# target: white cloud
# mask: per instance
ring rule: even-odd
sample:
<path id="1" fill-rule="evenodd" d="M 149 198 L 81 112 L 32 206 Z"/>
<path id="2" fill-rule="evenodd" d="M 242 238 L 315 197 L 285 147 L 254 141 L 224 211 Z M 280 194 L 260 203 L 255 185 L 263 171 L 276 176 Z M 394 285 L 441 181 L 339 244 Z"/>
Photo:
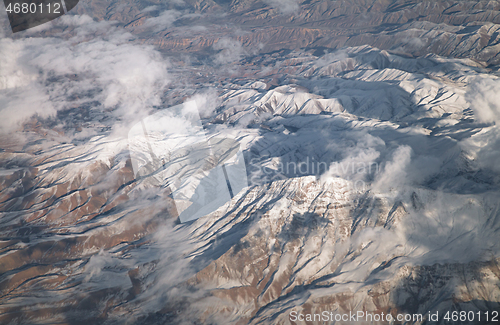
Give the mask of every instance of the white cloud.
<path id="1" fill-rule="evenodd" d="M 0 39 L 0 56 L 3 58 L 0 62 L 0 90 L 9 89 L 26 86 L 35 79 L 35 75 L 17 66 L 17 62 L 20 58 L 23 48 L 22 44 L 11 39 L 7 38 L 8 39 Z"/>
<path id="2" fill-rule="evenodd" d="M 181 16 L 180 12 L 176 10 L 167 10 L 163 12 L 157 17 L 148 18 L 142 26 L 146 28 L 150 28 L 155 32 L 159 32 L 167 29 L 172 26 L 175 21 Z"/>
<path id="3" fill-rule="evenodd" d="M 500 80 L 488 78 L 478 78 L 472 81 L 466 94 L 466 97 L 478 120 L 484 122 L 494 122 L 500 120 Z"/>
<path id="4" fill-rule="evenodd" d="M 245 56 L 247 55 L 247 51 L 242 45 L 240 41 L 228 38 L 222 38 L 213 45 L 213 50 L 219 50 L 220 52 L 215 55 L 214 63 L 222 65 L 223 64 L 230 63 L 241 60 Z"/>
<path id="5" fill-rule="evenodd" d="M 159 7 L 156 5 L 151 5 L 153 6 L 149 6 L 143 9 L 142 12 L 148 12 L 158 10 Z"/>
<path id="6" fill-rule="evenodd" d="M 0 49 L 3 59 L 0 72 L 0 100 L 3 104 L 0 113 L 2 117 L 2 131 L 8 131 L 8 126 L 13 127 L 35 113 L 44 116 L 52 114 L 58 110 L 81 105 L 91 102 L 98 102 L 96 109 L 109 109 L 122 119 L 133 118 L 135 114 L 142 113 L 152 106 L 160 104 L 163 90 L 169 81 L 167 72 L 168 62 L 151 46 L 137 45 L 130 41 L 134 36 L 108 22 L 94 22 L 89 16 L 64 16 L 50 24 L 61 24 L 75 26 L 59 37 L 37 37 L 14 39 L 6 38 L 0 39 Z"/>
<path id="7" fill-rule="evenodd" d="M 215 89 L 211 88 L 206 90 L 203 92 L 195 95 L 192 99 L 196 101 L 197 107 L 201 118 L 206 118 L 211 116 L 215 111 L 217 107 L 221 105 L 221 99 L 219 98 Z"/>
<path id="8" fill-rule="evenodd" d="M 298 11 L 300 7 L 300 1 L 298 0 L 266 0 L 266 3 L 270 5 L 272 7 L 279 10 L 281 13 L 286 14 L 290 14 L 294 13 Z"/>
<path id="9" fill-rule="evenodd" d="M 404 145 L 397 148 L 393 153 L 392 160 L 386 163 L 383 172 L 379 174 L 374 185 L 374 189 L 381 191 L 387 191 L 391 189 L 391 188 L 395 189 L 400 188 L 406 183 L 407 179 L 407 170 L 410 164 L 411 160 L 411 156 L 412 150 L 409 146 Z"/>
<path id="10" fill-rule="evenodd" d="M 41 117 L 47 117 L 55 113 L 56 110 L 50 101 L 49 96 L 37 85 L 35 84 L 30 87 L 26 87 L 24 91 L 18 91 L 18 88 L 12 90 L 0 91 L 0 133 L 9 133 L 19 127 L 19 122 L 24 121 L 28 119 L 35 114 Z"/>
<path id="11" fill-rule="evenodd" d="M 330 145 L 330 149 L 344 153 L 344 158 L 340 161 L 331 163 L 328 170 L 322 177 L 322 181 L 332 177 L 336 177 L 355 182 L 357 181 L 368 182 L 370 177 L 377 176 L 379 169 L 379 162 L 380 152 L 374 148 L 385 148 L 385 144 L 383 140 L 368 133 L 364 132 L 352 132 L 350 140 L 355 141 L 355 146 L 346 145 L 346 147 L 335 148 L 335 145 Z"/>
<path id="12" fill-rule="evenodd" d="M 466 97 L 477 119 L 482 122 L 491 123 L 495 123 L 496 125 L 486 129 L 470 138 L 463 140 L 461 143 L 462 148 L 466 150 L 471 156 L 478 168 L 485 170 L 490 174 L 490 180 L 498 182 L 500 179 L 500 167 L 498 163 L 500 159 L 500 131 L 498 124 L 500 121 L 500 79 L 487 77 L 483 77 L 472 81 L 466 94 Z"/>

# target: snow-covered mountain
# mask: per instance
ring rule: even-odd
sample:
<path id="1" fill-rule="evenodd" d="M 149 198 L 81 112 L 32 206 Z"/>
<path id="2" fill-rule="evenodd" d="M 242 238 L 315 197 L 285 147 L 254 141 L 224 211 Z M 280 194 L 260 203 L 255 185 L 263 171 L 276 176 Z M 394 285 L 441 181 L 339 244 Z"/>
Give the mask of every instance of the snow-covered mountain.
<path id="1" fill-rule="evenodd" d="M 447 324 L 446 313 L 458 315 L 457 324 L 497 324 L 500 308 L 500 136 L 500 82 L 496 68 L 497 45 L 496 2 L 451 2 L 185 1 L 168 3 L 79 1 L 76 12 L 37 29 L 13 35 L 2 30 L 0 73 L 0 323 L 12 324 Z M 230 196 L 211 205 L 209 214 L 187 222 L 179 218 L 180 206 L 175 192 L 196 193 L 190 186 L 169 184 L 198 169 L 207 175 L 217 162 L 228 162 L 229 152 L 241 154 L 246 175 L 237 179 L 247 186 L 231 186 L 236 179 L 224 169 Z M 174 104 L 195 101 L 201 121 L 196 130 L 208 145 L 174 151 L 181 168 L 171 171 L 163 158 L 176 149 L 159 133 L 141 134 Z M 379 316 L 378 320 L 334 318 L 358 312 Z M 159 158 L 154 164 L 144 163 L 146 172 L 137 172 L 137 157 Z M 187 151 L 209 155 L 193 163 Z M 410 317 L 407 321 L 388 321 L 387 315 Z M 140 146 L 131 140 L 131 134 L 144 138 Z M 313 319 L 326 312 L 332 319 Z M 312 321 L 299 321 L 300 315 L 313 317 Z M 460 321 L 460 311 L 470 318 Z"/>

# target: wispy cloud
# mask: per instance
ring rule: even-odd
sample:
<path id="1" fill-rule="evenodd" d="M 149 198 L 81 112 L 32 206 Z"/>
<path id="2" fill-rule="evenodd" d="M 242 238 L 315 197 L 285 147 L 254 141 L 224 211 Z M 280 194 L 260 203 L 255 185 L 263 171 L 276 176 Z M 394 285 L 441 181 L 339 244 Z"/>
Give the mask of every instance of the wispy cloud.
<path id="1" fill-rule="evenodd" d="M 172 26 L 175 21 L 181 16 L 181 12 L 174 10 L 166 10 L 161 13 L 158 17 L 148 18 L 142 26 L 145 28 L 150 28 L 155 32 L 159 32 L 168 28 Z"/>
<path id="2" fill-rule="evenodd" d="M 483 122 L 493 122 L 500 121 L 500 80 L 496 78 L 494 79 L 487 77 L 483 77 L 474 79 L 469 86 L 468 92 L 466 93 L 466 97 L 469 102 L 471 107 L 474 111 L 476 117 Z"/>
<path id="3" fill-rule="evenodd" d="M 279 10 L 282 14 L 290 14 L 294 13 L 298 11 L 300 7 L 300 0 L 265 0 L 267 1 L 264 1 L 272 7 Z"/>
<path id="4" fill-rule="evenodd" d="M 222 38 L 213 45 L 213 49 L 219 51 L 215 56 L 214 61 L 217 64 L 221 65 L 241 60 L 247 53 L 246 49 L 242 46 L 241 42 L 237 40 L 229 38 Z"/>
<path id="5" fill-rule="evenodd" d="M 0 49 L 3 59 L 0 74 L 0 100 L 3 104 L 0 113 L 2 122 L 2 130 L 9 130 L 8 126 L 14 127 L 33 114 L 48 116 L 59 110 L 82 106 L 91 105 L 94 110 L 111 110 L 122 119 L 131 116 L 161 103 L 161 96 L 165 87 L 169 83 L 168 62 L 151 46 L 138 45 L 129 41 L 135 38 L 123 29 L 110 22 L 96 22 L 87 16 L 64 16 L 51 24 L 70 26 L 69 31 L 57 37 L 37 37 L 13 39 L 7 37 L 0 39 Z"/>

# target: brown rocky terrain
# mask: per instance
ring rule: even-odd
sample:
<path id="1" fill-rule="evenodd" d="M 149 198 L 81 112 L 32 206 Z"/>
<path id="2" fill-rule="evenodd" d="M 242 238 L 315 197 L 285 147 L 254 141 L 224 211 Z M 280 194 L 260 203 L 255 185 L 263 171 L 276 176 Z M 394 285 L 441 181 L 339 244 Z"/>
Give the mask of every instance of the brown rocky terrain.
<path id="1" fill-rule="evenodd" d="M 500 224 L 497 115 L 497 69 L 499 54 L 500 1 L 360 1 L 258 1 L 254 0 L 114 1 L 84 0 L 62 21 L 45 29 L 5 36 L 5 47 L 15 44 L 25 65 L 8 75 L 0 74 L 0 104 L 7 106 L 22 84 L 11 86 L 9 77 L 31 72 L 34 81 L 27 88 L 41 90 L 58 109 L 46 116 L 41 108 L 11 131 L 0 134 L 0 324 L 321 324 L 326 322 L 291 322 L 290 313 L 352 312 L 359 311 L 396 315 L 454 311 L 493 312 L 500 310 L 499 228 Z M 206 133 L 220 136 L 230 134 L 242 144 L 249 180 L 258 179 L 217 211 L 192 222 L 180 223 L 168 182 L 153 186 L 146 177 L 135 175 L 126 132 L 143 117 L 189 99 L 202 97 Z M 278 170 L 280 164 L 303 162 L 308 157 L 331 167 L 336 162 L 347 164 L 347 169 L 300 174 Z M 377 173 L 357 175 L 353 163 L 377 163 Z M 45 108 L 43 95 L 28 104 Z M 434 324 L 426 318 L 404 324 Z M 169 72 L 147 79 L 163 68 Z M 135 66 L 142 59 L 148 64 Z M 247 165 L 256 158 L 256 166 Z"/>

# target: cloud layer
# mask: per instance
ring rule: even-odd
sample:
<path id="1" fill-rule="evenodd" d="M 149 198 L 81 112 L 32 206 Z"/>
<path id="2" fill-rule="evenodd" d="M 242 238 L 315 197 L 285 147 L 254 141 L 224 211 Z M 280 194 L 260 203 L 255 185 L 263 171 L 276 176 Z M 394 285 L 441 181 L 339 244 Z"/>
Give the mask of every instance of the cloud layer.
<path id="1" fill-rule="evenodd" d="M 122 119 L 126 119 L 146 111 L 153 106 L 160 104 L 164 89 L 169 82 L 168 63 L 153 47 L 133 44 L 133 36 L 111 22 L 96 22 L 87 16 L 64 16 L 52 23 L 56 27 L 60 25 L 70 26 L 67 31 L 56 37 L 36 37 L 13 39 L 7 37 L 0 39 L 0 49 L 3 59 L 0 75 L 1 129 L 5 131 L 14 128 L 34 114 L 45 117 L 61 110 L 85 106 L 98 111 L 109 110 Z"/>

